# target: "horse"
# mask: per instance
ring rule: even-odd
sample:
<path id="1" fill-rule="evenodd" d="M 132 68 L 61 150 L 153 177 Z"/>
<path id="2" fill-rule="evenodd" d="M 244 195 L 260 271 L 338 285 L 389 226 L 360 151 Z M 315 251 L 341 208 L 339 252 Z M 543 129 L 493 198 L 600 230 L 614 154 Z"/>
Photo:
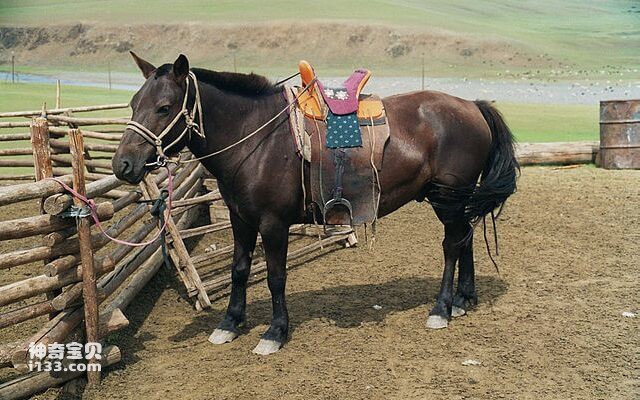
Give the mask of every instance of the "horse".
<path id="1" fill-rule="evenodd" d="M 146 80 L 131 100 L 132 116 L 112 161 L 113 171 L 118 178 L 133 184 L 139 183 L 150 170 L 159 166 L 166 154 L 174 155 L 186 147 L 217 180 L 220 192 L 229 209 L 234 243 L 231 271 L 232 285 L 225 315 L 208 340 L 221 345 L 236 338 L 245 319 L 247 285 L 258 232 L 262 238 L 268 273 L 267 281 L 272 301 L 272 321 L 253 352 L 265 355 L 278 351 L 288 339 L 289 318 L 285 294 L 287 275 L 286 263 L 289 227 L 294 224 L 312 222 L 303 191 L 309 192 L 309 181 L 301 182 L 302 176 L 309 177 L 309 163 L 303 163 L 295 152 L 289 122 L 288 104 L 283 94 L 284 86 L 259 75 L 215 71 L 190 67 L 187 57 L 181 54 L 174 62 L 156 67 L 132 52 L 132 57 Z M 384 150 L 384 167 L 379 174 L 380 195 L 378 217 L 384 217 L 410 202 L 427 200 L 444 226 L 444 269 L 438 295 L 426 321 L 427 328 L 446 328 L 453 317 L 462 315 L 477 304 L 473 250 L 473 224 L 499 207 L 515 192 L 519 166 L 515 156 L 513 135 L 499 112 L 488 101 L 469 101 L 436 91 L 424 90 L 382 98 L 390 130 L 390 139 Z M 454 294 L 454 275 L 458 263 L 457 287 Z"/>

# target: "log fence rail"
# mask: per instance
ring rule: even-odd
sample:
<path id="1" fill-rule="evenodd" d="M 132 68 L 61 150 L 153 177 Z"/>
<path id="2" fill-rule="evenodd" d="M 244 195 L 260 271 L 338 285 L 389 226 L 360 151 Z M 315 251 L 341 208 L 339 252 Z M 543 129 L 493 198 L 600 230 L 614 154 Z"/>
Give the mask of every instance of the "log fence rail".
<path id="1" fill-rule="evenodd" d="M 125 310 L 164 263 L 160 239 L 144 247 L 133 247 L 112 242 L 94 227 L 91 218 L 68 218 L 73 205 L 82 206 L 59 183 L 46 178 L 55 177 L 96 201 L 98 217 L 110 236 L 133 242 L 143 242 L 157 235 L 158 223 L 149 213 L 150 203 L 167 185 L 169 172 L 173 177 L 173 208 L 168 225 L 166 240 L 169 256 L 195 308 L 199 310 L 210 306 L 211 300 L 226 295 L 231 255 L 228 245 L 231 229 L 227 210 L 214 180 L 200 164 L 190 163 L 170 166 L 170 171 L 160 170 L 150 175 L 137 187 L 120 181 L 112 174 L 110 162 L 128 118 L 76 117 L 79 113 L 127 108 L 126 104 L 107 105 L 5 113 L 0 114 L 0 211 L 0 276 L 0 367 L 14 368 L 14 374 L 10 381 L 0 383 L 0 398 L 12 399 L 63 384 L 69 380 L 78 378 L 79 374 L 52 375 L 28 371 L 29 343 L 46 344 L 88 340 L 102 342 L 108 334 L 128 326 Z M 314 227 L 292 227 L 292 244 L 289 259 L 296 260 L 304 256 L 356 244 L 355 232 L 349 231 L 323 238 Z M 263 279 L 266 274 L 265 259 L 257 254 L 252 282 Z M 208 246 L 202 254 L 195 254 L 187 244 L 206 235 Z M 115 347 L 108 347 L 104 366 L 120 361 L 120 351 Z M 89 373 L 89 383 L 99 383 L 100 374 Z M 28 215 L 18 215 L 15 210 L 29 210 L 33 203 L 33 211 Z M 16 341 L 15 332 L 32 332 Z M 3 329 L 11 334 L 5 339 Z M 180 157 L 193 157 L 187 153 Z"/>

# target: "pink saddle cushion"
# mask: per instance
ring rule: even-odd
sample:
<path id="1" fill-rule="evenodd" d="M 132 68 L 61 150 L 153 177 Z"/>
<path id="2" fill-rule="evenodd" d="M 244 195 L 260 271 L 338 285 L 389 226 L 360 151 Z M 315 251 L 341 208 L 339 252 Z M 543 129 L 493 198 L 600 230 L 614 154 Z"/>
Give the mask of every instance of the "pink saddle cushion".
<path id="1" fill-rule="evenodd" d="M 362 69 L 358 69 L 348 78 L 344 81 L 341 87 L 335 88 L 325 88 L 323 84 L 319 81 L 317 83 L 321 93 L 324 99 L 332 113 L 338 115 L 344 115 L 356 112 L 358 108 L 358 88 L 361 82 L 366 76 L 369 71 Z"/>

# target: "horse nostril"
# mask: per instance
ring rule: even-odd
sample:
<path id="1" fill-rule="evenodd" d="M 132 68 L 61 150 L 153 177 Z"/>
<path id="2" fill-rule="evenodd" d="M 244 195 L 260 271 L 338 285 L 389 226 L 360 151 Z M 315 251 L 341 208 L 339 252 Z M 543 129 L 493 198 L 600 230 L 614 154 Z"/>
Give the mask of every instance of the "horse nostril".
<path id="1" fill-rule="evenodd" d="M 122 171 L 123 175 L 127 175 L 128 174 L 132 171 L 133 167 L 132 163 L 128 162 L 130 161 L 123 160 L 122 162 L 123 166 Z"/>

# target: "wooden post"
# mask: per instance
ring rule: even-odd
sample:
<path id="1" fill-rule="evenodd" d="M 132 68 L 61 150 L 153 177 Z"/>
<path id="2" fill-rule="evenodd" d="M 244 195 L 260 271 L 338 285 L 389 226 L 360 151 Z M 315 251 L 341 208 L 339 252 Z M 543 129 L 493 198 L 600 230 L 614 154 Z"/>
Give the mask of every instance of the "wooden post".
<path id="1" fill-rule="evenodd" d="M 111 75 L 110 60 L 108 63 L 108 90 L 111 91 L 112 89 L 112 82 Z"/>
<path id="2" fill-rule="evenodd" d="M 237 68 L 236 55 L 236 51 L 234 50 L 232 51 L 233 57 L 233 66 L 234 72 L 238 73 L 237 72 Z"/>
<path id="3" fill-rule="evenodd" d="M 39 117 L 33 118 L 30 128 L 30 132 L 34 164 L 35 176 L 35 180 L 40 181 L 47 178 L 53 177 L 53 172 L 49 141 L 49 129 L 47 120 L 44 116 L 43 110 L 43 116 Z M 51 300 L 56 297 L 61 293 L 61 289 L 57 289 L 46 293 L 47 300 Z M 40 200 L 40 214 L 44 214 L 44 198 Z M 53 312 L 48 315 L 51 320 L 57 313 Z M 44 262 L 45 266 L 50 260 L 45 260 Z"/>
<path id="4" fill-rule="evenodd" d="M 60 99 L 61 93 L 61 86 L 60 81 L 58 78 L 56 81 L 56 109 L 60 109 L 61 107 L 61 97 Z"/>
<path id="5" fill-rule="evenodd" d="M 187 291 L 189 297 L 197 296 L 195 304 L 197 310 L 202 310 L 211 306 L 210 300 L 194 265 L 187 249 L 180 235 L 180 231 L 177 227 L 171 215 L 166 222 L 166 229 L 171 238 L 172 243 L 167 250 L 177 270 L 179 275 L 185 284 Z M 154 199 L 160 197 L 160 191 L 156 183 L 148 174 L 141 183 L 141 187 L 146 194 L 148 199 Z"/>
<path id="6" fill-rule="evenodd" d="M 43 117 L 33 118 L 30 128 L 32 149 L 34 161 L 35 176 L 36 182 L 53 176 L 52 164 L 49 143 L 49 132 L 47 119 Z M 44 201 L 41 201 L 41 215 L 44 211 L 42 207 Z"/>
<path id="7" fill-rule="evenodd" d="M 421 90 L 425 91 L 425 56 L 423 52 L 422 55 L 422 59 L 421 78 Z"/>
<path id="8" fill-rule="evenodd" d="M 86 218 L 79 218 L 77 221 L 77 228 L 80 245 L 83 285 L 84 312 L 85 320 L 86 338 L 87 342 L 99 342 L 99 324 L 98 301 L 96 279 L 91 241 L 90 221 Z M 69 130 L 70 148 L 72 159 L 73 181 L 73 189 L 83 196 L 86 194 L 85 185 L 85 180 L 84 151 L 83 140 L 81 131 L 77 129 Z M 100 384 L 100 371 L 88 371 L 87 374 L 89 385 Z M 74 202 L 76 206 L 82 207 L 84 204 L 81 200 L 76 198 Z M 97 360 L 87 360 L 93 363 Z"/>

